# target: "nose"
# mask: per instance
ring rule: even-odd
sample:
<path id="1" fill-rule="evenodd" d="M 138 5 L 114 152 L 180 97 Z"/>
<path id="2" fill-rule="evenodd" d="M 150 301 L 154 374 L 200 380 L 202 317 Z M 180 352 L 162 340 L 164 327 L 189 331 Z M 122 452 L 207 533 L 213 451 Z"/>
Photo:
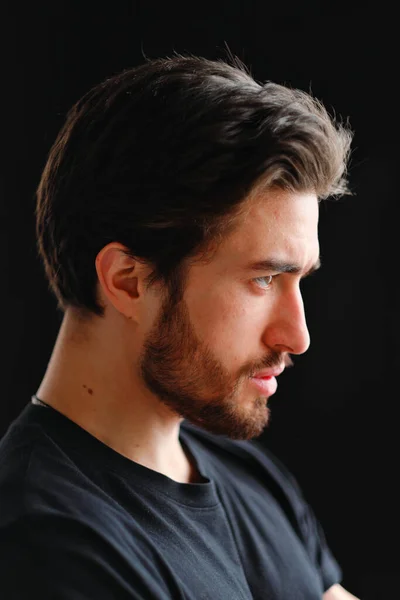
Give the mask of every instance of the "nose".
<path id="1" fill-rule="evenodd" d="M 267 325 L 264 331 L 264 343 L 270 348 L 280 352 L 287 352 L 293 354 L 302 354 L 308 350 L 310 343 L 310 337 L 306 321 L 303 301 L 299 286 L 294 287 L 284 292 L 275 298 L 274 304 L 271 308 Z"/>

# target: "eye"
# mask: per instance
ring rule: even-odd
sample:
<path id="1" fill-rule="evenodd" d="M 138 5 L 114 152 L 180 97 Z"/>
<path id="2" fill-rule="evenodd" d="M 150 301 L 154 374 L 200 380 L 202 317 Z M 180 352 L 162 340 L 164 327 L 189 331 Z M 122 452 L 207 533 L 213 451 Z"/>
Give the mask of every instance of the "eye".
<path id="1" fill-rule="evenodd" d="M 266 276 L 265 276 L 254 278 L 253 281 L 254 281 L 263 289 L 269 289 L 273 280 L 274 276 L 270 275 Z"/>

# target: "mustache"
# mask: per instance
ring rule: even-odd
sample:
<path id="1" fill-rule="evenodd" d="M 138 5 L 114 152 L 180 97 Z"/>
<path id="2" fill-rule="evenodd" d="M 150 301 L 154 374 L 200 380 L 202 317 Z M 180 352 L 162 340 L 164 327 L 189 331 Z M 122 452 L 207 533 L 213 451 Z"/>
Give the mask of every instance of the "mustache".
<path id="1" fill-rule="evenodd" d="M 284 356 L 284 362 L 285 368 L 289 368 L 295 365 L 292 359 L 289 354 L 288 354 Z"/>
<path id="2" fill-rule="evenodd" d="M 252 367 L 250 375 L 251 376 L 261 370 L 267 368 L 279 367 L 283 364 L 287 368 L 294 366 L 294 362 L 288 353 L 282 354 L 284 353 L 271 352 L 262 362 Z"/>

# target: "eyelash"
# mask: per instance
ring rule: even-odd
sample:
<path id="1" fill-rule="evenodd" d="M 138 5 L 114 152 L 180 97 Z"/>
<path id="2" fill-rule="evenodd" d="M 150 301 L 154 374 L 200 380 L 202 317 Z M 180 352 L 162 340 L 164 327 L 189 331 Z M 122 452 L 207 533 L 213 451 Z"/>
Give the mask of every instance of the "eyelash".
<path id="1" fill-rule="evenodd" d="M 268 280 L 268 286 L 261 289 L 267 290 L 269 289 L 275 276 L 269 275 L 268 276 L 264 276 L 255 278 L 252 280 L 257 283 L 257 281 L 262 280 Z"/>

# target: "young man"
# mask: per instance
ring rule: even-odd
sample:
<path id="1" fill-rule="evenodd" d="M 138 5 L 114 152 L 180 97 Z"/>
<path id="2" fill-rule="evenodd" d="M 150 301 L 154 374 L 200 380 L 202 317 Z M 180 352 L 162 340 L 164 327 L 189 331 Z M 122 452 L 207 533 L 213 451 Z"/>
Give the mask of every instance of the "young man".
<path id="1" fill-rule="evenodd" d="M 269 422 L 268 398 L 277 390 L 276 378 L 290 362 L 290 355 L 306 352 L 309 341 L 299 284 L 302 278 L 319 267 L 318 208 L 320 198 L 347 193 L 346 171 L 351 135 L 311 95 L 269 82 L 261 86 L 240 65 L 189 57 L 154 60 L 106 80 L 85 95 L 71 111 L 52 149 L 37 192 L 37 243 L 50 285 L 65 316 L 48 367 L 36 394 L 1 441 L 0 492 L 0 582 L 6 600 L 30 597 L 70 599 L 211 600 L 334 600 L 355 598 L 340 586 L 341 570 L 330 552 L 322 530 L 290 472 L 256 440 Z"/>

